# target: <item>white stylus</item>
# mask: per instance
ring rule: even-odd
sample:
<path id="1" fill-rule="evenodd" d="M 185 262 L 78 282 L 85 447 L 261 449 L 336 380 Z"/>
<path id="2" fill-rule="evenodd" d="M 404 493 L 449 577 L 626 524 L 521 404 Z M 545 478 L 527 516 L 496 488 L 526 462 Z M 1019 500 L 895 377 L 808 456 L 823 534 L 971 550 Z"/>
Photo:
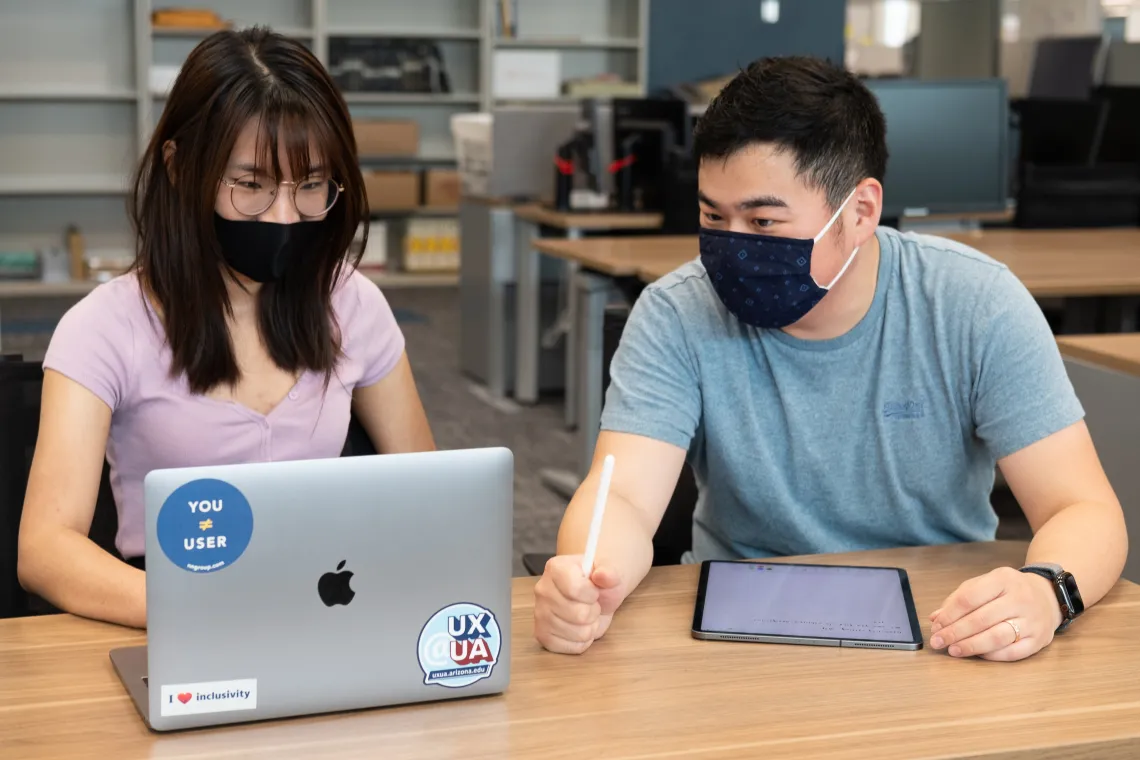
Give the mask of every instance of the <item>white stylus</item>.
<path id="1" fill-rule="evenodd" d="M 615 462 L 613 454 L 605 456 L 587 541 L 586 547 L 582 562 L 582 569 L 583 575 L 589 578 L 593 569 L 606 503 Z"/>

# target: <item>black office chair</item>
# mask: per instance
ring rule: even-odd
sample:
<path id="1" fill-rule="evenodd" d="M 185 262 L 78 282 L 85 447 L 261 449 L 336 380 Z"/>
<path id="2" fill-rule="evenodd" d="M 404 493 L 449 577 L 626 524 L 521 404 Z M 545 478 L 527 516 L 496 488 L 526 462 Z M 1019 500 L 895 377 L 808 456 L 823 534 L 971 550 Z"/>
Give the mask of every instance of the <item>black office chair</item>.
<path id="1" fill-rule="evenodd" d="M 20 355 L 0 356 L 0 618 L 49 613 L 58 611 L 39 597 L 26 593 L 19 584 L 17 574 L 18 536 L 20 520 L 32 458 L 38 433 L 42 379 L 41 363 L 24 361 Z M 105 462 L 101 479 L 91 528 L 89 535 L 96 544 L 114 554 L 114 541 L 117 531 L 117 516 L 109 481 L 109 469 Z"/>
<path id="2" fill-rule="evenodd" d="M 679 564 L 684 553 L 690 550 L 692 545 L 692 524 L 698 493 L 695 481 L 690 467 L 686 464 L 683 469 L 673 495 L 652 541 L 653 547 L 653 566 L 674 565 Z M 541 575 L 547 561 L 554 555 L 539 553 L 529 553 L 522 556 L 523 566 L 530 575 Z"/>

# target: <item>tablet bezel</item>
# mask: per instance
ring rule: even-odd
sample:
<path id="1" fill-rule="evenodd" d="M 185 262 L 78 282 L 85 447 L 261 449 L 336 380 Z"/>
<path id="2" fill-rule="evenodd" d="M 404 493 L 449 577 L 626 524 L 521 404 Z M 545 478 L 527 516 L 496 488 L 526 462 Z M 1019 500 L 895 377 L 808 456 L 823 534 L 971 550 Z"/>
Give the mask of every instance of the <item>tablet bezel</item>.
<path id="1" fill-rule="evenodd" d="M 692 625 L 692 634 L 695 639 L 721 641 L 738 641 L 762 643 L 776 643 L 859 648 L 888 649 L 915 651 L 923 648 L 923 639 L 908 575 L 905 569 L 894 567 L 844 565 L 830 565 L 807 563 L 790 563 L 766 561 L 741 561 L 707 560 L 702 562 Z M 713 564 L 739 564 L 772 565 L 881 570 L 892 570 L 898 574 L 913 638 L 909 641 L 886 641 L 882 640 L 834 637 L 713 631 L 701 628 L 710 567 Z"/>

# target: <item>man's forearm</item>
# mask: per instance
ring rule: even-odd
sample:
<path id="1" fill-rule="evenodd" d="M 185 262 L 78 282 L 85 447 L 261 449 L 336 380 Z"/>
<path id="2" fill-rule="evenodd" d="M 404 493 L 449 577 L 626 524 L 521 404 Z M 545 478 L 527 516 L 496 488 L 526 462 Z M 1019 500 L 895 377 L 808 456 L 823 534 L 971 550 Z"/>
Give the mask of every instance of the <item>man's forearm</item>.
<path id="1" fill-rule="evenodd" d="M 1100 600 L 1113 586 L 1121 575 L 1128 554 L 1128 542 L 1125 524 L 1119 506 L 1090 502 L 1081 502 L 1065 508 L 1053 516 L 1038 530 L 1031 543 L 1026 560 L 1027 564 L 1045 562 L 1059 564 L 1074 575 L 1086 605 L 1090 606 Z"/>
<path id="2" fill-rule="evenodd" d="M 635 508 L 625 499 L 612 490 L 608 498 L 594 567 L 607 568 L 617 573 L 621 579 L 620 594 L 624 599 L 642 581 L 652 565 L 652 533 L 639 517 Z M 559 530 L 557 548 L 559 554 L 579 554 L 584 551 L 592 515 L 597 485 L 596 475 L 585 480 L 568 507 Z"/>

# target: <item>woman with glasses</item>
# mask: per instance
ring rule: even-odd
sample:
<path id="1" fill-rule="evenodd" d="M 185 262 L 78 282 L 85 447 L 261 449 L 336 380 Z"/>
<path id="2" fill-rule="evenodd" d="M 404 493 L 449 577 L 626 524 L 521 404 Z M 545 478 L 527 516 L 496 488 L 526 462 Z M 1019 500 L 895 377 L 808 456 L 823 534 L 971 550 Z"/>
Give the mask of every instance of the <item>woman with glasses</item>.
<path id="1" fill-rule="evenodd" d="M 99 287 L 64 316 L 46 352 L 41 424 L 21 524 L 19 568 L 22 585 L 63 609 L 81 615 L 139 627 L 146 626 L 143 479 L 149 471 L 162 468 L 335 457 L 341 452 L 353 412 L 380 453 L 427 451 L 435 448 L 404 349 L 404 338 L 384 297 L 374 284 L 357 272 L 349 247 L 359 226 L 367 226 L 367 207 L 348 110 L 327 73 L 305 46 L 262 29 L 218 32 L 201 43 L 187 59 L 138 169 L 130 211 L 137 236 L 137 260 L 131 272 Z M 116 547 L 126 562 L 103 551 L 88 539 L 104 457 L 108 460 L 119 519 Z"/>

